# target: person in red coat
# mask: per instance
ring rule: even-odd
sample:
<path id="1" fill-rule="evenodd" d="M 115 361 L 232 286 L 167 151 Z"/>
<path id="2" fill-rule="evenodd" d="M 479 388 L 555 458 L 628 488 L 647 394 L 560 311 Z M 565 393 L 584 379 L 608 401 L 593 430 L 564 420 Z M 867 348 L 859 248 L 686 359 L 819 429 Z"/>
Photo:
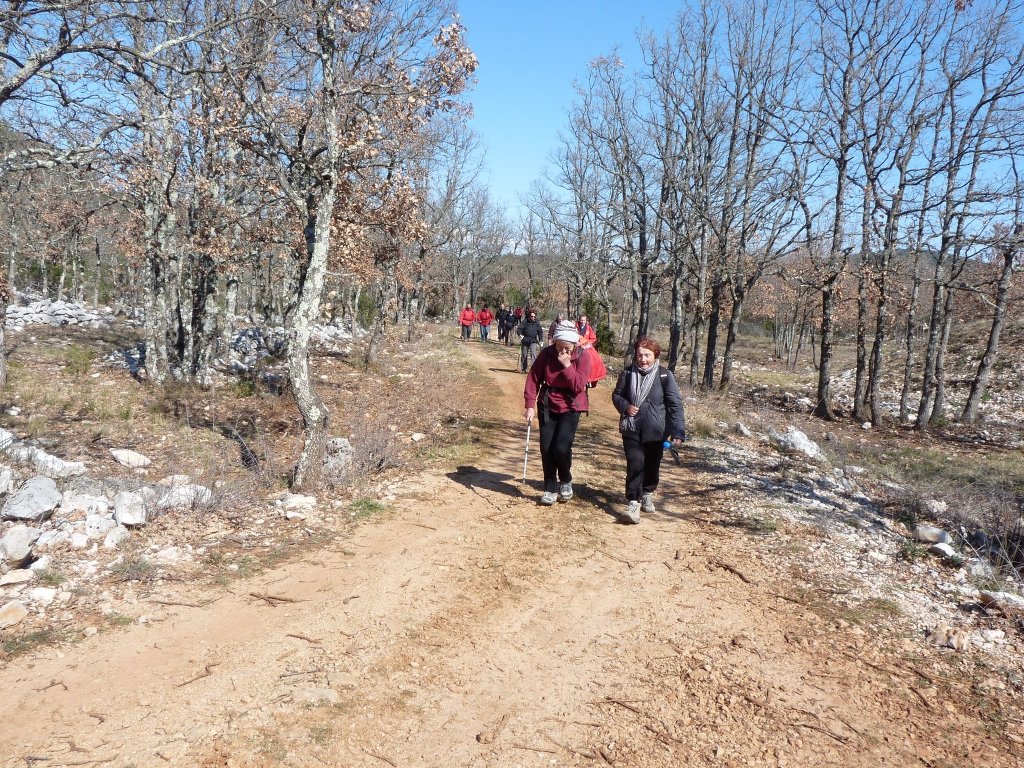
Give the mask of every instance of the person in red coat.
<path id="1" fill-rule="evenodd" d="M 476 320 L 476 314 L 470 304 L 467 304 L 460 314 L 461 339 L 466 342 L 471 336 L 472 327 Z"/>
<path id="2" fill-rule="evenodd" d="M 573 497 L 572 478 L 572 448 L 581 413 L 589 411 L 587 385 L 592 375 L 592 357 L 578 346 L 579 337 L 572 323 L 568 322 L 556 328 L 551 345 L 545 347 L 538 355 L 529 372 L 524 389 L 526 423 L 531 423 L 536 413 L 539 417 L 541 454 L 544 476 L 544 492 L 540 499 L 541 505 L 553 505 L 556 501 L 567 502 Z"/>
<path id="3" fill-rule="evenodd" d="M 580 315 L 576 324 L 576 329 L 580 336 L 580 346 L 584 348 L 596 346 L 597 336 L 594 327 L 589 323 L 587 315 Z"/>
<path id="4" fill-rule="evenodd" d="M 485 304 L 481 311 L 478 313 L 477 318 L 480 328 L 480 336 L 481 342 L 486 343 L 488 342 L 489 329 L 494 317 L 488 306 Z"/>

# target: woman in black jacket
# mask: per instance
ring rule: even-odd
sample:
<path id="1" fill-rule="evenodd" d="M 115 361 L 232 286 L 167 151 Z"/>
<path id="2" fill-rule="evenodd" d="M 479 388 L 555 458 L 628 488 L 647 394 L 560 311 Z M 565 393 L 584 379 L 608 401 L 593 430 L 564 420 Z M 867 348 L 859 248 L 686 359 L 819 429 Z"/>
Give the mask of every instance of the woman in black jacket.
<path id="1" fill-rule="evenodd" d="M 640 523 L 640 512 L 654 513 L 653 493 L 658 487 L 665 440 L 677 446 L 685 439 L 685 422 L 681 396 L 673 375 L 658 364 L 661 352 L 660 346 L 654 339 L 642 338 L 634 344 L 634 362 L 620 373 L 612 396 L 613 402 L 620 415 L 620 427 L 627 464 L 626 485 L 627 507 L 623 516 L 625 521 L 635 524 Z"/>

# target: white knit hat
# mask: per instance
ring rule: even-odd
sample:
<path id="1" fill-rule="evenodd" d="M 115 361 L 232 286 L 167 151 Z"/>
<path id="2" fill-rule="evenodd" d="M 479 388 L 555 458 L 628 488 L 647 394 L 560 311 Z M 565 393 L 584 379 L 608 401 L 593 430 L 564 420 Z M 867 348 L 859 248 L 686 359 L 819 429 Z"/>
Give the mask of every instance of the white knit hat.
<path id="1" fill-rule="evenodd" d="M 580 339 L 579 335 L 574 324 L 568 321 L 563 321 L 557 325 L 553 336 L 553 340 L 567 342 L 574 344 L 578 344 Z"/>

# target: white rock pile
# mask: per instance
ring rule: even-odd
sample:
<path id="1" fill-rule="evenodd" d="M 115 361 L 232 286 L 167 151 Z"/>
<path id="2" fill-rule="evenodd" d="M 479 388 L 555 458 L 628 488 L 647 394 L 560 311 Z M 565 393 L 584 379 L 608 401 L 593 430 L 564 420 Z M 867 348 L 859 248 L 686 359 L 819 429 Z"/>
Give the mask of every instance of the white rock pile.
<path id="1" fill-rule="evenodd" d="M 48 325 L 52 326 L 81 325 L 93 328 L 99 328 L 114 321 L 113 314 L 108 307 L 90 309 L 76 303 L 46 299 L 31 301 L 21 296 L 21 303 L 12 303 L 7 310 L 6 325 L 9 330 L 19 330 L 30 325 Z"/>

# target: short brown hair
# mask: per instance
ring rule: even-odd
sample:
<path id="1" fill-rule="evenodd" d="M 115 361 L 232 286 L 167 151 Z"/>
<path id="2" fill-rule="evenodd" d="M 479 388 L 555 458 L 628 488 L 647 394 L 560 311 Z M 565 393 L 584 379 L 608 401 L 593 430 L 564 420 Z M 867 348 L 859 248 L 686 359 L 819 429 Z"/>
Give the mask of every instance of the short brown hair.
<path id="1" fill-rule="evenodd" d="M 660 359 L 660 357 L 662 350 L 658 342 L 652 338 L 648 337 L 642 337 L 635 342 L 634 347 L 634 355 L 641 348 L 645 348 L 653 352 L 656 359 Z"/>

